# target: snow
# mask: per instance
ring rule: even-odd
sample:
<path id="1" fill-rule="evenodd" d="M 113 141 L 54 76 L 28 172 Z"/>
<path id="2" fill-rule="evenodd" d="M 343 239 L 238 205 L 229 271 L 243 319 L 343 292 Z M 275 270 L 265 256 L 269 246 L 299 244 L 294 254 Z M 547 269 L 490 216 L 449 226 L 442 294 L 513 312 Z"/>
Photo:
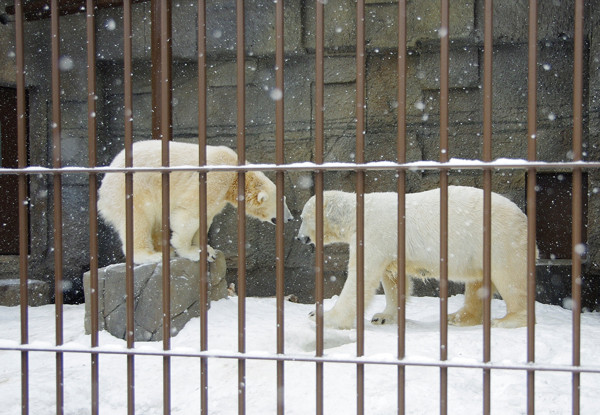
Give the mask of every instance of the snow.
<path id="1" fill-rule="evenodd" d="M 246 304 L 247 315 L 246 348 L 250 360 L 246 361 L 246 402 L 248 414 L 276 414 L 277 370 L 272 357 L 285 358 L 285 414 L 315 414 L 316 363 L 301 361 L 315 356 L 315 325 L 306 316 L 315 306 L 285 302 L 285 355 L 276 355 L 276 302 L 274 298 L 248 298 Z M 406 346 L 406 409 L 408 414 L 422 414 L 439 412 L 439 299 L 424 297 L 410 299 L 407 309 Z M 237 413 L 237 359 L 237 319 L 238 297 L 215 301 L 209 311 L 208 354 L 229 358 L 208 358 L 209 414 Z M 450 327 L 448 339 L 448 364 L 460 366 L 448 368 L 448 413 L 453 414 L 473 414 L 482 412 L 482 369 L 483 341 L 482 326 L 464 328 Z M 502 367 L 491 371 L 491 407 L 494 414 L 526 414 L 526 375 L 524 371 L 511 369 L 526 367 L 527 330 L 492 328 L 492 365 Z M 365 365 L 365 414 L 395 414 L 397 399 L 397 368 L 393 363 L 397 352 L 397 325 L 375 326 L 366 321 L 364 360 L 382 363 Z M 90 413 L 91 402 L 90 336 L 84 334 L 84 305 L 66 305 L 64 309 L 64 397 L 66 414 Z M 324 363 L 324 412 L 331 414 L 356 414 L 356 364 L 343 362 L 356 357 L 357 330 L 327 330 L 325 334 L 325 357 L 336 361 Z M 171 349 L 178 355 L 171 358 L 171 414 L 199 414 L 199 358 L 200 323 L 193 318 L 171 342 Z M 557 306 L 536 304 L 536 368 L 566 369 L 572 362 L 572 312 Z M 19 307 L 0 307 L 0 393 L 3 403 L 2 413 L 20 413 L 20 351 L 16 349 L 20 341 Z M 125 414 L 127 406 L 127 378 L 126 357 L 117 353 L 127 350 L 125 342 L 103 331 L 99 333 L 100 354 L 100 413 Z M 162 414 L 162 342 L 137 342 L 136 349 L 145 355 L 135 356 L 135 413 Z M 600 313 L 582 313 L 581 318 L 581 365 L 595 373 L 581 373 L 581 414 L 597 414 L 600 385 Z M 29 355 L 29 374 L 30 414 L 55 414 L 55 355 L 46 351 L 31 351 Z M 535 373 L 536 413 L 555 414 L 571 413 L 571 372 L 542 370 Z M 54 305 L 29 308 L 29 346 L 51 349 L 54 342 Z M 492 316 L 501 316 L 504 312 L 504 302 L 493 299 Z M 384 298 L 378 295 L 365 317 L 383 308 Z M 463 295 L 449 298 L 450 313 L 461 306 Z M 326 300 L 325 308 L 331 307 L 334 300 Z"/>

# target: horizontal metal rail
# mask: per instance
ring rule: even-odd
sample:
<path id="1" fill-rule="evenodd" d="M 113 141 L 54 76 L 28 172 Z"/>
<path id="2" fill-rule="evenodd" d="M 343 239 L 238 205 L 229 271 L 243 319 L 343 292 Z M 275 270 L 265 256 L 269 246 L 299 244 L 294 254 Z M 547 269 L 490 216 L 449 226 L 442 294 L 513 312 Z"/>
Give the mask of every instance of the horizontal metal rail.
<path id="1" fill-rule="evenodd" d="M 18 351 L 59 353 L 80 353 L 104 355 L 131 355 L 140 356 L 210 358 L 229 359 L 239 359 L 263 361 L 286 361 L 291 362 L 357 364 L 427 367 L 437 368 L 442 367 L 455 368 L 529 371 L 539 371 L 600 374 L 600 365 L 575 366 L 555 364 L 533 363 L 521 363 L 515 362 L 511 363 L 477 362 L 468 362 L 464 359 L 454 361 L 451 359 L 442 361 L 431 359 L 398 359 L 391 354 L 387 358 L 363 356 L 358 357 L 342 356 L 324 356 L 284 354 L 250 353 L 203 351 L 163 350 L 135 349 L 108 347 L 82 348 L 67 346 L 18 345 L 20 344 L 9 345 L 5 342 L 0 347 L 0 351 Z"/>

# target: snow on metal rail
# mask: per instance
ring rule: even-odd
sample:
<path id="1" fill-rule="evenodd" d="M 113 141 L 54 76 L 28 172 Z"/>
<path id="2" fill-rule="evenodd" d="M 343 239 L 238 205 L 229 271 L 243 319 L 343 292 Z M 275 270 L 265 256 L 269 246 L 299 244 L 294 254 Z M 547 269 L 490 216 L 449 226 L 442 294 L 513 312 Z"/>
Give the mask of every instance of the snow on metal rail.
<path id="1" fill-rule="evenodd" d="M 90 167 L 82 167 L 72 166 L 57 168 L 51 168 L 39 166 L 32 166 L 24 168 L 0 168 L 0 175 L 7 174 L 24 174 L 28 175 L 41 174 L 58 174 L 122 173 L 133 172 L 147 173 L 152 172 L 171 172 L 192 171 L 196 172 L 229 171 L 243 172 L 256 171 L 273 171 L 277 172 L 304 171 L 388 171 L 463 170 L 480 170 L 491 169 L 495 170 L 508 169 L 571 170 L 576 168 L 589 169 L 600 169 L 600 161 L 545 162 L 503 158 L 488 162 L 478 160 L 460 159 L 452 158 L 448 162 L 426 161 L 421 161 L 405 163 L 398 163 L 390 161 L 381 161 L 362 163 L 333 162 L 320 164 L 305 162 L 285 164 L 263 164 L 225 165 L 150 167 L 139 166 L 133 167 L 121 167 L 117 168 L 108 166 Z"/>

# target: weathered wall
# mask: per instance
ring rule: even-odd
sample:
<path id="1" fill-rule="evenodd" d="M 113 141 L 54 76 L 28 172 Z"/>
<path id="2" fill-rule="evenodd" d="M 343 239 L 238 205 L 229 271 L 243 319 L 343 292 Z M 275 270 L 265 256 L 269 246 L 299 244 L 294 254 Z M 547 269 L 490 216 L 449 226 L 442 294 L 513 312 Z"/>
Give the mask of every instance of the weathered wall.
<path id="1" fill-rule="evenodd" d="M 539 6 L 538 160 L 565 161 L 570 159 L 571 133 L 573 34 L 573 0 L 541 2 Z M 527 2 L 523 0 L 495 3 L 494 34 L 493 157 L 527 158 Z M 474 159 L 482 158 L 482 60 L 483 17 L 482 2 L 466 1 L 450 5 L 450 157 Z M 421 0 L 408 3 L 408 161 L 434 160 L 439 158 L 439 13 L 437 0 Z M 355 153 L 355 2 L 348 0 L 329 0 L 326 4 L 325 123 L 326 161 L 352 161 Z M 397 2 L 368 0 L 366 5 L 367 63 L 367 160 L 394 160 L 396 133 L 396 75 Z M 285 4 L 285 152 L 287 162 L 314 160 L 314 5 L 312 1 L 289 0 Z M 269 94 L 275 85 L 274 61 L 275 43 L 273 1 L 263 0 L 246 4 L 247 157 L 250 162 L 274 162 L 274 102 Z M 236 148 L 235 2 L 224 0 L 208 4 L 208 144 L 224 144 Z M 97 110 L 101 163 L 106 164 L 122 147 L 123 128 L 122 21 L 119 9 L 101 10 L 97 17 L 99 97 Z M 65 165 L 87 165 L 86 82 L 84 14 L 61 18 L 61 52 L 67 64 L 62 72 L 63 154 Z M 173 2 L 174 140 L 195 141 L 197 133 L 196 9 L 193 4 Z M 27 80 L 32 96 L 30 127 L 33 163 L 47 166 L 50 152 L 49 60 L 49 21 L 27 23 Z M 82 272 L 88 268 L 87 176 L 73 175 L 64 179 L 64 228 L 68 242 L 65 253 L 66 275 L 78 287 Z M 134 5 L 134 139 L 150 139 L 151 112 L 149 3 Z M 586 159 L 598 160 L 599 103 L 600 93 L 598 20 L 600 12 L 593 1 L 586 10 L 585 138 Z M 274 293 L 274 226 L 248 220 L 248 295 L 270 295 Z M 42 232 L 33 239 L 32 266 L 37 274 L 52 276 L 51 205 L 44 190 L 49 177 L 32 177 L 32 220 Z M 313 253 L 293 240 L 299 221 L 286 227 L 286 291 L 310 302 L 313 291 Z M 235 209 L 229 208 L 212 223 L 210 243 L 227 254 L 230 280 L 236 280 Z M 600 262 L 599 172 L 589 173 L 589 266 L 594 270 Z M 286 173 L 286 197 L 295 217 L 313 192 L 311 173 Z M 524 209 L 525 197 L 524 171 L 495 171 L 494 190 L 510 197 Z M 345 249 L 332 246 L 326 250 L 326 295 L 332 295 L 344 284 Z M 120 260 L 119 240 L 106 227 L 101 230 L 102 265 Z M 438 173 L 410 172 L 407 189 L 416 191 L 437 187 Z M 367 173 L 367 191 L 394 190 L 394 173 Z M 326 188 L 354 190 L 354 175 L 348 172 L 326 173 Z M 481 172 L 452 172 L 451 184 L 481 185 Z M 13 83 L 11 56 L 0 64 L 0 82 Z M 0 41 L 10 47 L 10 26 L 0 27 Z"/>

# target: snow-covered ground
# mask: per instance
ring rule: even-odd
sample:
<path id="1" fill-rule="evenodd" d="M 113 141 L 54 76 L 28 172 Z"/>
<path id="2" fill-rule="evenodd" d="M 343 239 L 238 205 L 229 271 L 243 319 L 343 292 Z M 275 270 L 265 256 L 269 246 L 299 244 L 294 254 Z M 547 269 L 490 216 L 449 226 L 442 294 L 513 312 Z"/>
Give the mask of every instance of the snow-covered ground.
<path id="1" fill-rule="evenodd" d="M 406 345 L 407 360 L 415 362 L 436 362 L 439 356 L 439 299 L 423 297 L 409 300 Z M 537 304 L 536 362 L 546 365 L 571 365 L 571 312 L 556 306 Z M 247 352 L 254 355 L 276 353 L 276 306 L 274 298 L 248 298 L 247 303 Z M 351 414 L 356 412 L 356 365 L 342 363 L 326 363 L 324 371 L 325 414 Z M 208 364 L 209 414 L 237 414 L 237 360 L 210 358 Z M 30 392 L 30 413 L 38 415 L 55 413 L 55 360 L 53 352 L 31 352 L 29 356 Z M 136 414 L 162 414 L 162 358 L 157 356 L 136 356 L 135 361 L 135 400 Z M 285 362 L 285 414 L 305 414 L 315 413 L 315 364 L 310 362 Z M 247 360 L 247 414 L 276 414 L 276 365 L 273 361 Z M 365 369 L 365 414 L 395 414 L 397 399 L 397 368 L 392 365 L 367 365 Z M 85 353 L 68 353 L 64 356 L 65 414 L 84 414 L 90 412 L 90 356 Z M 100 355 L 100 414 L 125 414 L 127 405 L 126 386 L 126 358 L 121 355 Z M 194 357 L 172 357 L 172 414 L 199 414 L 199 360 Z M 409 414 L 439 413 L 439 368 L 409 365 L 406 377 L 406 409 Z M 450 414 L 476 414 L 482 411 L 482 369 L 450 368 L 448 372 L 448 408 Z M 536 414 L 571 414 L 571 374 L 566 372 L 540 371 L 535 376 Z M 514 370 L 492 370 L 492 414 L 520 414 L 526 412 L 526 373 Z M 285 302 L 285 353 L 297 356 L 314 356 L 315 326 L 306 316 L 315 306 Z M 209 350 L 234 354 L 237 350 L 237 297 L 213 302 L 209 315 Z M 4 350 L 0 352 L 0 414 L 20 414 L 20 351 Z M 526 329 L 494 329 L 492 333 L 492 362 L 503 365 L 523 364 L 526 359 Z M 450 327 L 448 356 L 451 362 L 465 363 L 482 361 L 482 326 L 466 328 Z M 397 349 L 397 326 L 374 326 L 366 322 L 364 356 L 379 359 L 393 359 Z M 582 318 L 581 363 L 585 366 L 600 367 L 600 313 L 583 313 Z M 30 308 L 29 343 L 40 348 L 54 344 L 54 306 Z M 64 307 L 64 341 L 67 347 L 87 348 L 91 337 L 83 333 L 84 305 Z M 356 352 L 356 330 L 327 330 L 325 334 L 325 352 L 328 357 L 353 357 Z M 0 307 L 0 347 L 5 349 L 19 345 L 19 307 Z M 600 407 L 600 373 L 583 373 L 581 377 L 581 414 L 597 414 Z M 199 319 L 192 319 L 172 341 L 173 350 L 199 350 Z M 101 331 L 101 348 L 123 349 L 125 342 Z M 145 350 L 162 350 L 162 342 L 137 343 L 136 347 Z M 503 301 L 493 300 L 493 316 L 501 316 L 504 311 Z M 450 312 L 460 307 L 463 296 L 456 296 L 449 299 Z M 384 299 L 379 295 L 365 317 L 383 306 Z"/>

